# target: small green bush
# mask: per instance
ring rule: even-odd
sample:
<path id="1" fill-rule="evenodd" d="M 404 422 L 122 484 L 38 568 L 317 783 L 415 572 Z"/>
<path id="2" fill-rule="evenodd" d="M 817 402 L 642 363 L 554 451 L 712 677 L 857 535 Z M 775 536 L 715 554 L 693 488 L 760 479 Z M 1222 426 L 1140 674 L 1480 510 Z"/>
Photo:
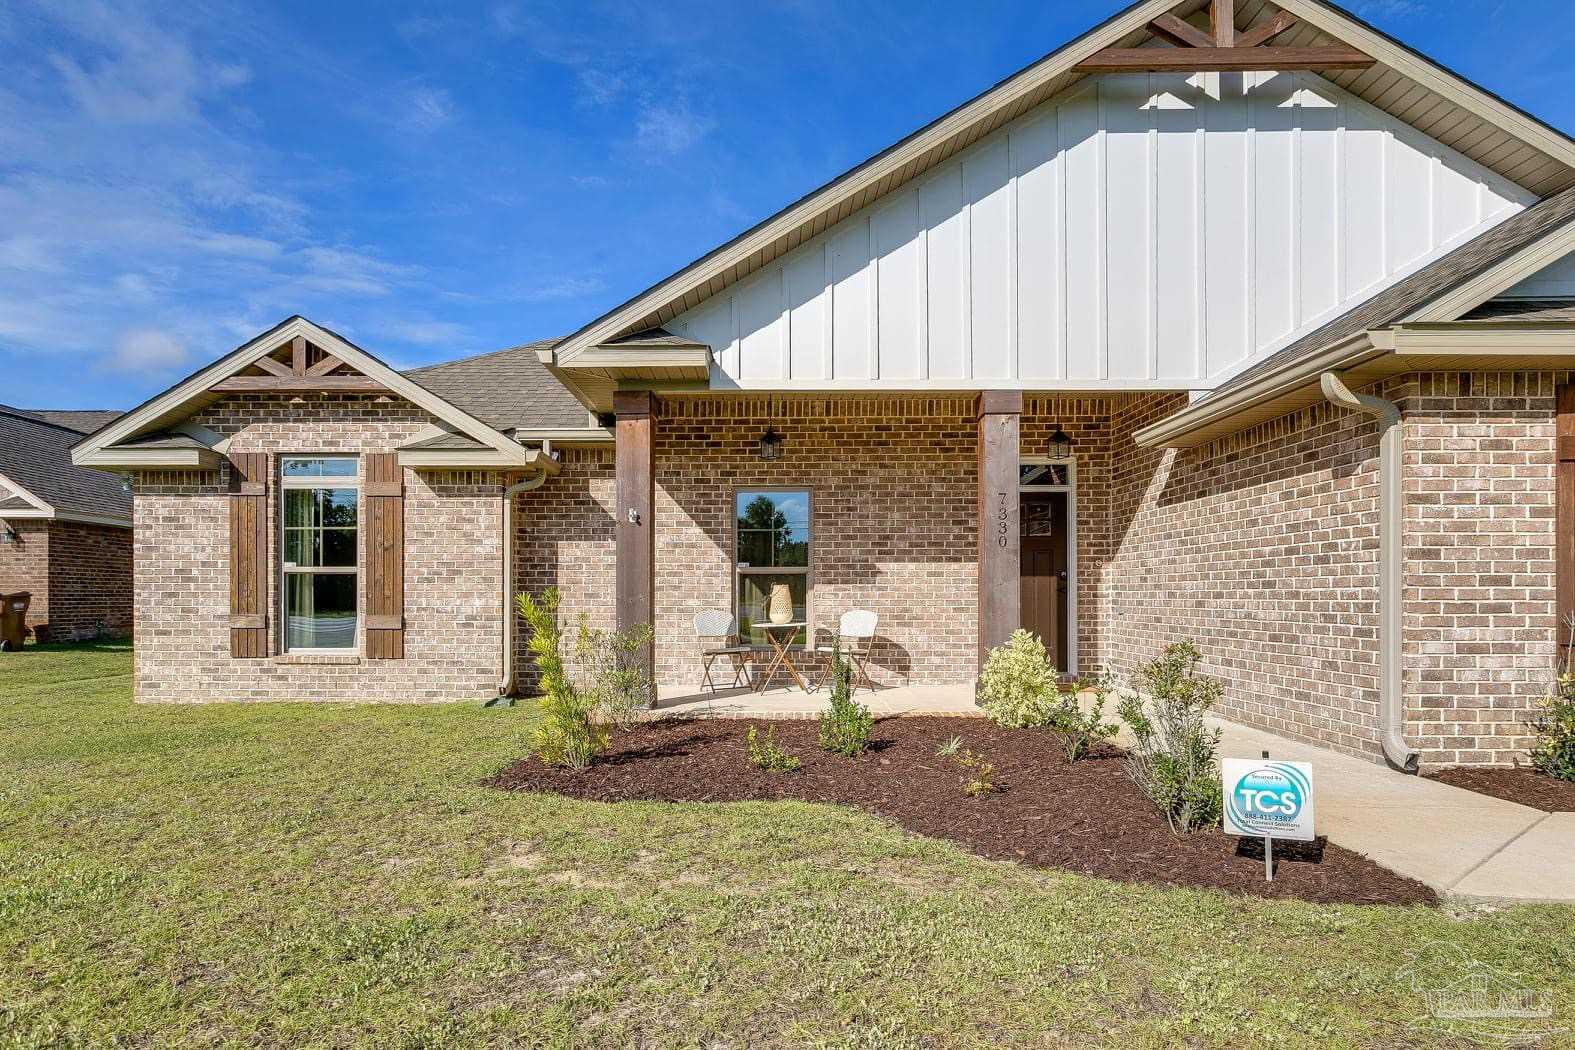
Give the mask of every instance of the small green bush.
<path id="1" fill-rule="evenodd" d="M 955 736 L 941 745 L 937 752 L 938 757 L 949 759 L 963 771 L 962 789 L 965 794 L 974 799 L 983 798 L 1000 789 L 994 777 L 995 771 L 993 764 L 986 757 L 963 746 L 961 736 Z"/>
<path id="2" fill-rule="evenodd" d="M 1040 727 L 1049 725 L 1055 720 L 1058 704 L 1057 677 L 1055 668 L 1050 664 L 1045 647 L 1037 636 L 1023 628 L 1014 631 L 1007 643 L 992 650 L 988 656 L 980 678 L 978 704 L 992 721 L 1007 728 Z"/>
<path id="3" fill-rule="evenodd" d="M 1529 754 L 1533 767 L 1552 777 L 1568 781 L 1575 781 L 1575 675 L 1567 672 L 1558 677 L 1553 695 L 1542 700 L 1538 713 L 1528 722 L 1537 739 Z"/>
<path id="4" fill-rule="evenodd" d="M 629 730 L 638 720 L 639 714 L 648 707 L 652 698 L 652 684 L 646 657 L 653 638 L 652 627 L 643 624 L 625 631 L 611 631 L 589 627 L 585 613 L 580 613 L 575 648 L 575 657 L 582 679 L 581 691 L 603 719 L 621 730 Z"/>
<path id="5" fill-rule="evenodd" d="M 775 726 L 768 727 L 765 735 L 761 737 L 754 726 L 750 726 L 747 733 L 747 742 L 749 758 L 753 765 L 767 772 L 790 772 L 799 768 L 801 764 L 800 760 L 780 747 L 775 740 Z"/>
<path id="6" fill-rule="evenodd" d="M 1222 693 L 1221 682 L 1196 673 L 1202 655 L 1190 641 L 1168 645 L 1158 658 L 1139 667 L 1134 676 L 1135 691 L 1121 698 L 1119 714 L 1132 730 L 1134 742 L 1126 761 L 1128 775 L 1156 803 L 1175 834 L 1183 834 L 1218 823 L 1222 812 L 1222 792 L 1217 754 L 1221 732 L 1208 729 L 1203 719 Z"/>
<path id="7" fill-rule="evenodd" d="M 869 709 L 853 700 L 851 694 L 852 666 L 839 652 L 833 654 L 832 676 L 831 709 L 821 716 L 819 724 L 819 743 L 824 750 L 847 757 L 856 757 L 867 749 L 873 718 Z"/>
<path id="8" fill-rule="evenodd" d="M 581 694 L 565 673 L 561 653 L 561 630 L 558 617 L 559 591 L 550 587 L 537 599 L 524 592 L 516 597 L 517 606 L 531 633 L 527 647 L 535 661 L 543 694 L 538 702 L 541 717 L 531 734 L 529 745 L 531 753 L 545 764 L 583 771 L 608 746 L 606 730 L 591 721 L 596 708 L 595 698 Z"/>
<path id="9" fill-rule="evenodd" d="M 1114 681 L 1108 676 L 1102 676 L 1098 679 L 1079 681 L 1073 691 L 1061 693 L 1049 726 L 1059 737 L 1069 762 L 1074 762 L 1088 754 L 1096 741 L 1107 739 L 1117 733 L 1118 726 L 1104 722 L 1103 711 L 1105 700 L 1114 687 Z M 1084 712 L 1080 703 L 1080 694 L 1089 690 L 1095 693 L 1090 710 Z"/>

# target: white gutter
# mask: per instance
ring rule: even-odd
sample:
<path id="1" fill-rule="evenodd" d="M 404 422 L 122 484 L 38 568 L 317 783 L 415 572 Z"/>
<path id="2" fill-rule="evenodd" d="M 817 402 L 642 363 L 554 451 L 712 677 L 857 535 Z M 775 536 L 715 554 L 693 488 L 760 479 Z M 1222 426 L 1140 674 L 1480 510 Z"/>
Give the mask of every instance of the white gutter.
<path id="1" fill-rule="evenodd" d="M 1380 531 L 1378 605 L 1379 609 L 1380 709 L 1381 745 L 1385 759 L 1398 770 L 1410 774 L 1417 774 L 1420 754 L 1405 741 L 1402 696 L 1402 647 L 1401 614 L 1403 597 L 1402 578 L 1402 469 L 1403 435 L 1400 412 L 1392 402 L 1375 396 L 1351 392 L 1338 372 L 1328 371 L 1318 377 L 1322 393 L 1329 402 L 1370 415 L 1377 421 L 1380 435 L 1379 466 L 1379 499 Z"/>
<path id="2" fill-rule="evenodd" d="M 504 618 L 501 669 L 498 691 L 499 696 L 509 694 L 513 689 L 515 621 L 512 591 L 513 577 L 513 501 L 516 496 L 541 487 L 549 475 L 545 471 L 507 487 L 502 496 L 503 557 L 502 606 Z M 544 448 L 544 454 L 551 456 L 550 449 Z"/>

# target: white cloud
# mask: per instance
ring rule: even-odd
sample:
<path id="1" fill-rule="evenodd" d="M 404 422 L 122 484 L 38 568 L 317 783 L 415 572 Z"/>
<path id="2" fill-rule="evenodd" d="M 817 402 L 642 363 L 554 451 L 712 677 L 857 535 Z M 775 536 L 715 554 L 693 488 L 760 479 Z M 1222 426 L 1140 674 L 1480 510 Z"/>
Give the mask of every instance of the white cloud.
<path id="1" fill-rule="evenodd" d="M 526 302 L 536 303 L 584 298 L 602 291 L 606 284 L 599 278 L 565 277 L 528 288 L 518 296 Z"/>
<path id="2" fill-rule="evenodd" d="M 187 350 L 166 332 L 157 329 L 143 328 L 128 331 L 121 335 L 104 363 L 110 368 L 131 372 L 163 372 L 173 370 L 186 362 L 189 355 Z"/>
<path id="3" fill-rule="evenodd" d="M 695 114 L 685 102 L 675 102 L 668 104 L 644 103 L 636 125 L 636 141 L 641 150 L 666 156 L 672 156 L 686 151 L 707 134 L 712 126 L 709 120 Z"/>
<path id="4" fill-rule="evenodd" d="M 453 103 L 448 93 L 438 89 L 420 88 L 411 93 L 402 121 L 403 125 L 410 130 L 423 133 L 432 131 L 450 122 L 453 117 Z"/>
<path id="5" fill-rule="evenodd" d="M 468 330 L 461 324 L 430 320 L 405 320 L 401 321 L 387 321 L 379 325 L 376 330 L 383 337 L 411 345 L 428 347 L 449 346 L 468 338 Z"/>

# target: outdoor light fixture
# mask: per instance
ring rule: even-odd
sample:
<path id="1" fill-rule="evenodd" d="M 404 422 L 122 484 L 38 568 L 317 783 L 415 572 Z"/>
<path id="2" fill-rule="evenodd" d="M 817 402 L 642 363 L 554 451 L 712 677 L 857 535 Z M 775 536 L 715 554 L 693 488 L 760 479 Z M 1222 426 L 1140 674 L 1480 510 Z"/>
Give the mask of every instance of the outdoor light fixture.
<path id="1" fill-rule="evenodd" d="M 778 460 L 782 457 L 785 445 L 785 439 L 783 435 L 776 431 L 774 427 L 768 427 L 767 431 L 760 438 L 758 444 L 760 459 L 768 461 Z"/>
<path id="2" fill-rule="evenodd" d="M 1054 459 L 1069 459 L 1072 453 L 1073 440 L 1059 425 L 1048 439 L 1048 452 Z"/>

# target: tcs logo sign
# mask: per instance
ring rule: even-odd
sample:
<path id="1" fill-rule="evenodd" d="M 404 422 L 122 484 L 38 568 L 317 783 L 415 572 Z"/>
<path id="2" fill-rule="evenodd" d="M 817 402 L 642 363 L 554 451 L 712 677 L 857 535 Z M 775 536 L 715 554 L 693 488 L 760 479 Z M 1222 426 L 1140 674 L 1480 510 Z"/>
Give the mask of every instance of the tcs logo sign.
<path id="1" fill-rule="evenodd" d="M 1224 797 L 1227 834 L 1305 839 L 1312 839 L 1310 770 L 1299 769 L 1300 763 L 1248 762 L 1241 760 L 1226 760 L 1239 768 L 1225 771 Z"/>

